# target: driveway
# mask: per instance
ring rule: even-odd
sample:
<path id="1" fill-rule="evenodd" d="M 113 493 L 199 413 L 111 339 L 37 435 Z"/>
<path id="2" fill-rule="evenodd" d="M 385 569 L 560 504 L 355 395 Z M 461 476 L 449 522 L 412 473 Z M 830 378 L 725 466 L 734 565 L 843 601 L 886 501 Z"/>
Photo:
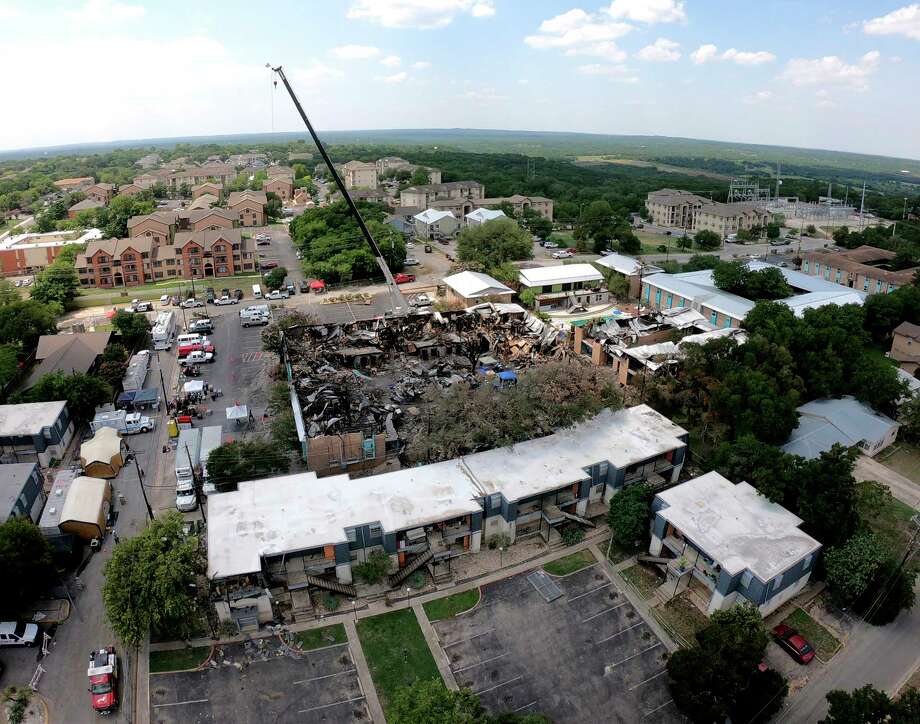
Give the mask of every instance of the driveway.
<path id="1" fill-rule="evenodd" d="M 860 481 L 873 480 L 881 483 L 887 486 L 895 498 L 915 509 L 920 510 L 920 485 L 868 456 L 862 455 L 856 460 L 854 472 L 855 478 Z"/>

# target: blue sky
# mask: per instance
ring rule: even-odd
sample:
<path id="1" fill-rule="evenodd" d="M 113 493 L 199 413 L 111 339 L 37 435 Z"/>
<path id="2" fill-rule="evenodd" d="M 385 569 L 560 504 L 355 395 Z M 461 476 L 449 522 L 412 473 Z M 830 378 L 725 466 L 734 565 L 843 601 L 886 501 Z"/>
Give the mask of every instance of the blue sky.
<path id="1" fill-rule="evenodd" d="M 920 4 L 886 1 L 763 0 L 757 4 L 712 0 L 608 0 L 602 3 L 561 0 L 367 0 L 192 3 L 169 0 L 91 0 L 27 2 L 0 1 L 0 25 L 5 29 L 0 58 L 5 76 L 18 67 L 14 98 L 0 117 L 0 148 L 133 138 L 300 129 L 299 121 L 281 90 L 273 91 L 264 62 L 282 63 L 319 129 L 466 127 L 665 135 L 826 148 L 920 158 Z"/>

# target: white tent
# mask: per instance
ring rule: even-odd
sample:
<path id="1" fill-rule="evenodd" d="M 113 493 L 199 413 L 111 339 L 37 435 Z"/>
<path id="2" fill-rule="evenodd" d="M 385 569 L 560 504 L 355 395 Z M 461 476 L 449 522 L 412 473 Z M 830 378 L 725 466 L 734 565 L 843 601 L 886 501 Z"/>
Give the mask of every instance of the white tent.
<path id="1" fill-rule="evenodd" d="M 82 444 L 80 451 L 80 461 L 84 471 L 90 475 L 103 478 L 111 478 L 116 476 L 124 464 L 124 457 L 122 447 L 123 443 L 117 431 L 110 427 L 102 427 L 95 433 L 94 437 Z"/>
<path id="2" fill-rule="evenodd" d="M 226 418 L 229 420 L 239 420 L 248 418 L 249 414 L 248 406 L 244 405 L 237 405 L 235 406 L 226 408 Z"/>
<path id="3" fill-rule="evenodd" d="M 193 394 L 203 394 L 204 390 L 204 382 L 199 380 L 191 380 L 184 384 L 183 390 L 186 395 Z"/>
<path id="4" fill-rule="evenodd" d="M 102 537 L 110 505 L 111 489 L 107 481 L 100 478 L 81 476 L 74 479 L 69 488 L 61 513 L 59 527 L 63 533 L 72 533 L 85 540 Z"/>

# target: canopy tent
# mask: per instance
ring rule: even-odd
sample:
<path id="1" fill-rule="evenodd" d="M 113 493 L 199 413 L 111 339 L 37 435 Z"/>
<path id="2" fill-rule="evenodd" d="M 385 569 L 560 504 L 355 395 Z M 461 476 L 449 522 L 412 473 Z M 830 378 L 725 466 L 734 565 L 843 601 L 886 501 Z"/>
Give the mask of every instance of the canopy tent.
<path id="1" fill-rule="evenodd" d="M 226 407 L 226 419 L 231 420 L 244 420 L 248 418 L 249 414 L 248 405 L 236 405 L 231 407 Z"/>
<path id="2" fill-rule="evenodd" d="M 59 527 L 62 533 L 71 533 L 85 540 L 103 537 L 111 500 L 111 487 L 108 481 L 94 477 L 81 476 L 74 479 L 70 485 L 61 513 Z"/>
<path id="3" fill-rule="evenodd" d="M 200 380 L 192 380 L 185 383 L 183 387 L 183 391 L 185 395 L 198 394 L 204 394 L 204 382 Z"/>
<path id="4" fill-rule="evenodd" d="M 117 431 L 110 427 L 101 427 L 93 437 L 82 444 L 80 451 L 80 461 L 85 472 L 94 477 L 111 478 L 116 477 L 124 464 L 123 443 Z"/>

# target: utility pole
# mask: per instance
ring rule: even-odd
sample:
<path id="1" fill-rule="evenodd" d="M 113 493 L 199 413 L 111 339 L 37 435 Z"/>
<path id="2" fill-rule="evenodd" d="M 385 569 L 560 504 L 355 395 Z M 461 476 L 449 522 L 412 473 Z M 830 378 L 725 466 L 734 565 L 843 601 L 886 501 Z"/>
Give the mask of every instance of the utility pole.
<path id="1" fill-rule="evenodd" d="M 132 453 L 130 454 L 137 472 L 139 484 L 147 512 L 149 521 L 153 521 L 154 517 L 153 512 L 146 494 L 143 478 L 143 474 L 139 466 L 136 453 Z"/>
<path id="2" fill-rule="evenodd" d="M 207 525 L 207 521 L 199 483 L 199 479 L 194 465 L 193 464 L 187 444 L 185 444 L 185 449 L 190 468 L 192 475 L 193 484 L 197 501 L 202 514 L 202 518 L 206 526 Z"/>
<path id="3" fill-rule="evenodd" d="M 864 180 L 862 191 L 860 206 L 860 231 L 862 231 L 864 226 L 864 213 L 865 197 L 866 183 Z"/>

